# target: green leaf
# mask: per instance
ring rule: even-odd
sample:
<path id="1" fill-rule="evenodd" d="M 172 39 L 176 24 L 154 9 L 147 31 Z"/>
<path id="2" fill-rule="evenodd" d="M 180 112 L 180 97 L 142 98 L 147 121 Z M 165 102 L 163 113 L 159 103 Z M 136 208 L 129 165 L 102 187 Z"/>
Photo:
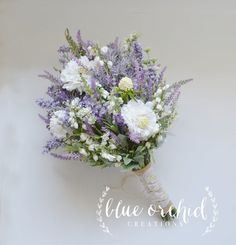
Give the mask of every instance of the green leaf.
<path id="1" fill-rule="evenodd" d="M 67 145 L 66 147 L 65 145 L 65 150 L 68 152 L 77 152 L 78 150 L 78 146 Z"/>
<path id="2" fill-rule="evenodd" d="M 139 146 L 138 146 L 135 152 L 140 153 L 146 148 L 141 145 Z"/>
<path id="3" fill-rule="evenodd" d="M 123 135 L 124 134 L 119 134 L 118 137 L 120 140 L 122 145 L 125 146 L 128 144 L 128 140 L 127 136 Z"/>
<path id="4" fill-rule="evenodd" d="M 145 163 L 144 165 L 144 156 L 142 155 L 138 155 L 136 156 L 132 159 L 136 162 L 138 162 L 140 167 L 144 167 Z"/>
<path id="5" fill-rule="evenodd" d="M 124 164 L 127 165 L 132 161 L 132 159 L 125 157 L 122 159 L 124 160 Z"/>

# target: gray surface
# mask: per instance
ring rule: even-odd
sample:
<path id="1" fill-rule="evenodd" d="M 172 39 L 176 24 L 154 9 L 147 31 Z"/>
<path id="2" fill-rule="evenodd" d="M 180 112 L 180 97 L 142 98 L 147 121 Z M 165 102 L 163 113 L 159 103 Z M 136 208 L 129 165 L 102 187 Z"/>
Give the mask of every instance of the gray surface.
<path id="1" fill-rule="evenodd" d="M 72 244 L 81 244 L 86 241 L 90 244 L 146 244 L 150 243 L 177 244 L 235 244 L 236 240 L 233 233 L 235 221 L 235 182 L 236 172 L 235 142 L 236 122 L 235 100 L 236 12 L 236 1 L 81 1 L 54 1 L 0 0 L 0 109 L 1 113 L 0 128 L 0 193 L 1 241 L 3 245 Z M 201 222 L 194 222 L 186 226 L 168 229 L 158 228 L 141 228 L 133 229 L 126 227 L 127 219 L 113 220 L 109 224 L 114 236 L 109 237 L 99 229 L 95 214 L 97 200 L 105 184 L 118 185 L 123 175 L 115 169 L 107 169 L 103 171 L 73 162 L 62 162 L 40 154 L 41 147 L 49 136 L 47 132 L 37 116 L 39 110 L 34 103 L 35 99 L 43 94 L 48 83 L 36 77 L 40 72 L 57 64 L 56 48 L 64 42 L 63 32 L 66 27 L 70 28 L 73 34 L 80 27 L 85 38 L 99 40 L 102 45 L 118 36 L 124 37 L 134 31 L 141 33 L 141 40 L 144 45 L 151 48 L 153 56 L 158 57 L 161 63 L 168 66 L 167 78 L 171 81 L 192 77 L 196 80 L 184 88 L 179 107 L 179 117 L 171 130 L 172 134 L 157 154 L 157 174 L 175 202 L 183 197 L 190 206 L 196 205 L 204 194 L 204 186 L 210 186 L 214 193 L 218 203 L 220 212 L 219 220 L 214 231 L 205 237 L 199 236 L 206 225 Z M 112 194 L 132 202 L 136 200 L 120 191 Z M 139 188 L 135 180 L 128 188 Z"/>

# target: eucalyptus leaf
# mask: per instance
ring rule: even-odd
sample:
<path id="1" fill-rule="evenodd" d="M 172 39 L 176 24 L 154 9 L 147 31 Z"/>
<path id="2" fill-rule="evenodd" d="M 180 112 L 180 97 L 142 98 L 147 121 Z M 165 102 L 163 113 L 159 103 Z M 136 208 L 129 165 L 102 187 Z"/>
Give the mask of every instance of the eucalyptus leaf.
<path id="1" fill-rule="evenodd" d="M 134 161 L 139 163 L 140 166 L 144 166 L 144 156 L 142 155 L 138 155 L 133 158 Z"/>
<path id="2" fill-rule="evenodd" d="M 131 162 L 132 162 L 132 159 L 125 157 L 122 159 L 124 160 L 124 164 L 127 165 Z"/>
<path id="3" fill-rule="evenodd" d="M 127 138 L 128 137 L 122 134 L 119 134 L 118 137 L 120 140 L 122 145 L 124 145 L 124 146 L 128 144 Z"/>

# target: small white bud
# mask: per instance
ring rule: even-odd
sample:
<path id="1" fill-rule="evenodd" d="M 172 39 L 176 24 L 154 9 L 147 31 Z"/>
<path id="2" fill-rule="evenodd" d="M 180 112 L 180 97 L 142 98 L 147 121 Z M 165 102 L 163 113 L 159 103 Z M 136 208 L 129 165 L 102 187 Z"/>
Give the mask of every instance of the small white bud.
<path id="1" fill-rule="evenodd" d="M 101 53 L 104 54 L 106 54 L 108 51 L 108 47 L 107 46 L 103 46 L 101 49 Z"/>
<path id="2" fill-rule="evenodd" d="M 102 94 L 103 98 L 107 98 L 109 94 L 109 92 L 103 89 L 102 92 Z"/>
<path id="3" fill-rule="evenodd" d="M 116 158 L 119 163 L 122 159 L 122 158 L 119 154 Z"/>
<path id="4" fill-rule="evenodd" d="M 112 61 L 108 61 L 107 64 L 109 68 L 111 68 L 113 64 Z"/>
<path id="5" fill-rule="evenodd" d="M 82 141 L 86 141 L 88 139 L 88 135 L 84 133 L 81 133 L 80 136 L 80 140 Z"/>
<path id="6" fill-rule="evenodd" d="M 158 97 L 154 100 L 158 103 L 162 102 L 160 101 L 162 100 Z"/>
<path id="7" fill-rule="evenodd" d="M 73 127 L 77 129 L 78 127 L 78 123 L 76 121 L 73 126 Z"/>
<path id="8" fill-rule="evenodd" d="M 156 107 L 156 109 L 161 111 L 163 108 L 159 103 Z"/>
<path id="9" fill-rule="evenodd" d="M 86 153 L 85 149 L 80 149 L 79 153 L 85 156 L 87 156 L 87 151 Z"/>
<path id="10" fill-rule="evenodd" d="M 159 135 L 158 138 L 158 142 L 162 142 L 163 140 L 163 139 L 162 135 Z"/>
<path id="11" fill-rule="evenodd" d="M 168 86 L 170 85 L 166 84 L 163 89 L 166 90 L 170 87 Z"/>
<path id="12" fill-rule="evenodd" d="M 98 160 L 98 156 L 97 155 L 93 155 L 93 160 L 96 161 Z"/>

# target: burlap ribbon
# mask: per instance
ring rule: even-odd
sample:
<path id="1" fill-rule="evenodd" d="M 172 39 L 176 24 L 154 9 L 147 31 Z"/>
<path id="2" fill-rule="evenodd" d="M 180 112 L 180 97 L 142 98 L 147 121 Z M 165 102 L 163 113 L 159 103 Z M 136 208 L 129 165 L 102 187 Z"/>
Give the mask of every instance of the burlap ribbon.
<path id="1" fill-rule="evenodd" d="M 147 196 L 148 196 L 152 203 L 153 204 L 155 205 L 157 209 L 163 210 L 164 214 L 168 213 L 174 206 L 172 202 L 170 200 L 167 194 L 162 187 L 155 174 L 155 172 L 152 166 L 152 164 L 147 164 L 143 169 L 135 171 L 133 171 L 139 179 L 143 185 L 146 191 Z"/>

